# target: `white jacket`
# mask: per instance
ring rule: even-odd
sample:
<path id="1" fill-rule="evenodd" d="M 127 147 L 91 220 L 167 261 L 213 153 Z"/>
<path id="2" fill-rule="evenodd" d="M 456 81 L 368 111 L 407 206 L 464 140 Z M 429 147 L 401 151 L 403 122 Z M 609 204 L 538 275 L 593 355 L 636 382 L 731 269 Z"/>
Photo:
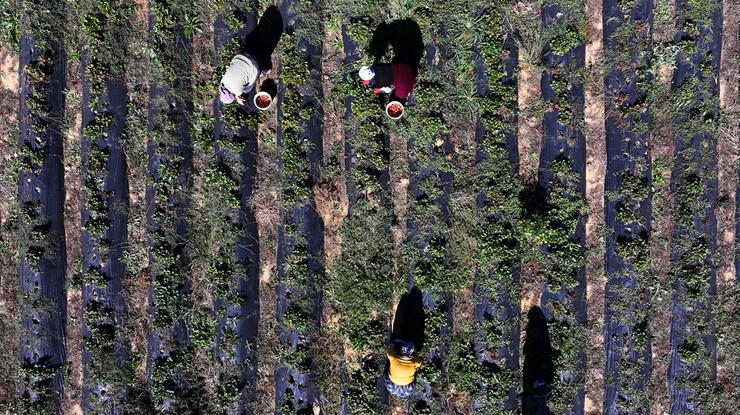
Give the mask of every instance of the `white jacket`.
<path id="1" fill-rule="evenodd" d="M 237 96 L 250 92 L 253 89 L 259 75 L 259 69 L 255 60 L 247 55 L 241 54 L 237 54 L 232 60 L 229 66 L 226 70 L 221 81 L 226 89 Z"/>

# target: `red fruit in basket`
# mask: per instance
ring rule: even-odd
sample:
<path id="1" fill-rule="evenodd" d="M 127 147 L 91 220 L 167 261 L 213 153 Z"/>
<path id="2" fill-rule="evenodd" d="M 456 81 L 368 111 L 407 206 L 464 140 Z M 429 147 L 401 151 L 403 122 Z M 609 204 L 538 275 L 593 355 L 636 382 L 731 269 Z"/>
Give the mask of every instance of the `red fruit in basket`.
<path id="1" fill-rule="evenodd" d="M 392 117 L 396 117 L 400 116 L 403 112 L 403 108 L 401 105 L 397 104 L 392 104 L 388 106 L 388 114 Z"/>
<path id="2" fill-rule="evenodd" d="M 260 95 L 262 96 L 257 97 L 257 105 L 261 108 L 265 108 L 269 106 L 271 102 L 271 98 L 269 96 L 265 95 Z"/>

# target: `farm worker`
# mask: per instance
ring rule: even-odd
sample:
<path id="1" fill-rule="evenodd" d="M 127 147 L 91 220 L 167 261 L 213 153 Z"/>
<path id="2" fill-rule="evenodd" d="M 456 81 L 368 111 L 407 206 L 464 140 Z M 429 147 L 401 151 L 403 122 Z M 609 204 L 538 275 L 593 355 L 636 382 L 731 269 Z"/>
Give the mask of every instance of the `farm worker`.
<path id="1" fill-rule="evenodd" d="M 385 384 L 389 392 L 399 397 L 406 398 L 410 397 L 414 390 L 416 382 L 415 378 L 416 370 L 421 366 L 421 360 L 418 355 L 418 351 L 423 349 L 424 340 L 425 316 L 422 292 L 418 287 L 414 287 L 402 295 L 396 308 L 392 327 L 391 340 L 387 352 L 388 364 L 384 378 Z"/>
<path id="2" fill-rule="evenodd" d="M 226 70 L 222 78 L 219 88 L 219 98 L 223 104 L 229 104 L 236 100 L 240 105 L 244 105 L 244 100 L 242 96 L 252 91 L 261 72 L 255 59 L 244 53 L 240 53 L 235 56 Z"/>
<path id="3" fill-rule="evenodd" d="M 387 352 L 389 363 L 385 376 L 385 383 L 389 392 L 399 397 L 404 398 L 410 397 L 413 392 L 415 385 L 415 372 L 421 366 L 421 361 L 418 357 L 413 343 L 409 343 L 397 338 L 392 340 Z"/>
<path id="4" fill-rule="evenodd" d="M 370 66 L 364 66 L 360 68 L 359 75 L 364 85 L 373 87 L 376 94 L 393 92 L 396 97 L 402 100 L 407 99 L 412 92 L 416 81 L 416 76 L 412 67 L 407 64 L 399 63 L 395 64 L 377 64 Z"/>

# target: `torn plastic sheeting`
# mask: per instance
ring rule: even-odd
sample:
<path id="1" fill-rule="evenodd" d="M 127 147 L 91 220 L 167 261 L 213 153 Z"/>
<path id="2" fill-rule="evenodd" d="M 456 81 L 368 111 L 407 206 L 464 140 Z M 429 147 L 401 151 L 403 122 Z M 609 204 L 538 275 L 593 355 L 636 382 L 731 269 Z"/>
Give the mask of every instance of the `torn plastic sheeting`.
<path id="1" fill-rule="evenodd" d="M 349 34 L 347 25 L 343 23 L 341 32 L 342 36 L 344 55 L 345 53 L 344 64 L 349 65 L 354 63 L 360 59 L 360 54 L 357 42 L 351 38 Z"/>

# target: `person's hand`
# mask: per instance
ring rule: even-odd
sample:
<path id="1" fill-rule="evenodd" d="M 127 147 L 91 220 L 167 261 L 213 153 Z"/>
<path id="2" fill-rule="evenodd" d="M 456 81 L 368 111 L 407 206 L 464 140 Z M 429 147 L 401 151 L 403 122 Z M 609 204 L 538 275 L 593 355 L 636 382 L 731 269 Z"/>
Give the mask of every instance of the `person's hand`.
<path id="1" fill-rule="evenodd" d="M 245 105 L 245 101 L 241 96 L 237 96 L 236 99 L 237 103 L 240 105 Z"/>

